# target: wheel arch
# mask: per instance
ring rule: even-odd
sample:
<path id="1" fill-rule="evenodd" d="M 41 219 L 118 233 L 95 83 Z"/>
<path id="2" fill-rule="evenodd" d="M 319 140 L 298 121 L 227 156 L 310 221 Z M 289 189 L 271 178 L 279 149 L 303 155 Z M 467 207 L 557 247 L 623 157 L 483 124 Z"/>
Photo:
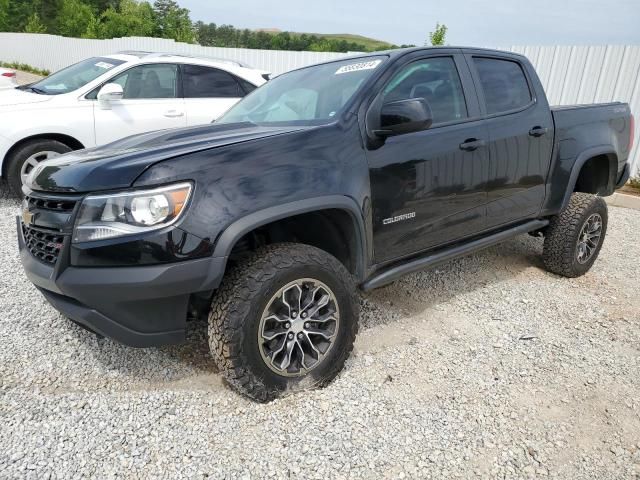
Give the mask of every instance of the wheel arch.
<path id="1" fill-rule="evenodd" d="M 78 150 L 86 147 L 76 138 L 67 134 L 55 133 L 43 133 L 31 135 L 20 140 L 13 144 L 7 151 L 0 164 L 2 167 L 0 171 L 4 179 L 6 176 L 6 169 L 8 168 L 8 164 L 7 160 L 13 152 L 27 143 L 36 140 L 52 140 L 61 142 L 68 146 L 73 150 Z"/>
<path id="2" fill-rule="evenodd" d="M 214 257 L 224 257 L 228 260 L 238 243 L 246 236 L 262 227 L 266 227 L 277 222 L 288 220 L 308 214 L 324 214 L 329 215 L 333 212 L 342 212 L 349 220 L 350 232 L 343 232 L 347 240 L 354 240 L 348 244 L 349 255 L 353 261 L 352 268 L 347 267 L 360 281 L 364 278 L 366 266 L 366 241 L 364 220 L 356 202 L 350 197 L 338 195 L 311 198 L 268 208 L 254 212 L 237 220 L 230 225 L 219 235 L 214 252 Z"/>
<path id="3" fill-rule="evenodd" d="M 585 193 L 591 193 L 606 196 L 613 194 L 615 188 L 618 165 L 618 158 L 614 147 L 610 145 L 603 145 L 585 150 L 578 155 L 572 168 L 568 184 L 564 196 L 562 204 L 562 209 L 566 208 L 569 203 L 572 193 L 577 191 Z M 601 178 L 606 173 L 606 182 Z"/>

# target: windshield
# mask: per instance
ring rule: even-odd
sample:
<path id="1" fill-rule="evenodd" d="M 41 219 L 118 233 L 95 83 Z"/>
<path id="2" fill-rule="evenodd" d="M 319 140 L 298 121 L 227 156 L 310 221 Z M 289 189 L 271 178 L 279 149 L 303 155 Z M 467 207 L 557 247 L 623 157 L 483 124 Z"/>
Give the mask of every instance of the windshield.
<path id="1" fill-rule="evenodd" d="M 105 73 L 115 67 L 124 63 L 124 61 L 110 58 L 95 57 L 80 62 L 68 67 L 53 74 L 36 83 L 21 88 L 38 94 L 55 95 L 62 94 L 70 92 L 82 87 Z"/>
<path id="2" fill-rule="evenodd" d="M 305 68 L 281 75 L 263 85 L 234 106 L 215 123 L 232 123 L 249 122 L 260 125 L 288 123 L 311 125 L 326 123 L 340 113 L 345 105 L 363 83 L 387 57 L 378 56 L 329 63 Z"/>

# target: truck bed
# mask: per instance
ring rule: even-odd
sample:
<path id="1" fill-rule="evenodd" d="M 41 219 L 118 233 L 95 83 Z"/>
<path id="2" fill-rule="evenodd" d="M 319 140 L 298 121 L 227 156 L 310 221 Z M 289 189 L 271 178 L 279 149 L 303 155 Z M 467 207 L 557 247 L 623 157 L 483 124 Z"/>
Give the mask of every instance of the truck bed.
<path id="1" fill-rule="evenodd" d="M 609 155 L 616 151 L 617 157 L 617 170 L 613 172 L 615 184 L 622 176 L 630 151 L 630 138 L 631 118 L 629 106 L 624 103 L 615 102 L 611 103 L 580 105 L 552 106 L 551 110 L 555 128 L 554 149 L 548 178 L 554 180 L 547 184 L 547 198 L 545 204 L 545 213 L 552 214 L 560 210 L 566 198 L 566 189 L 574 164 L 586 155 Z"/>

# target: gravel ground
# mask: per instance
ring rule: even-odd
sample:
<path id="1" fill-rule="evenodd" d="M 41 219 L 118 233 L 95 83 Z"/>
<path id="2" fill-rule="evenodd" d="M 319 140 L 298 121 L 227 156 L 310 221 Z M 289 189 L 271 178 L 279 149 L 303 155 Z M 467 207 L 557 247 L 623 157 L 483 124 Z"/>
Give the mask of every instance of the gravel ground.
<path id="1" fill-rule="evenodd" d="M 18 211 L 16 202 L 0 200 L 0 310 L 0 478 L 202 478 L 495 478 L 640 479 L 640 301 L 638 279 L 640 212 L 611 208 L 609 233 L 600 257 L 589 275 L 569 281 L 541 270 L 541 240 L 526 236 L 426 272 L 415 274 L 364 297 L 361 335 L 345 371 L 325 390 L 297 394 L 262 406 L 243 399 L 225 386 L 207 354 L 205 324 L 191 324 L 189 344 L 168 348 L 137 350 L 98 339 L 59 316 L 24 278 L 16 251 L 14 214 Z"/>

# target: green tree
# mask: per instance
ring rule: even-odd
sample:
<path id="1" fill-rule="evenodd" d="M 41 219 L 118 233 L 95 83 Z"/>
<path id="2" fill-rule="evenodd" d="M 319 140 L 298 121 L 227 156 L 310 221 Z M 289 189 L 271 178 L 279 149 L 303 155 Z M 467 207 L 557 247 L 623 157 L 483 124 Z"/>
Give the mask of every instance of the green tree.
<path id="1" fill-rule="evenodd" d="M 58 17 L 57 33 L 64 36 L 75 37 L 81 37 L 87 32 L 89 25 L 94 22 L 94 14 L 92 8 L 80 0 L 63 0 L 61 8 Z"/>
<path id="2" fill-rule="evenodd" d="M 9 14 L 9 4 L 10 4 L 9 0 L 0 0 L 0 31 L 8 31 L 10 23 Z"/>
<path id="3" fill-rule="evenodd" d="M 139 3 L 134 0 L 121 0 L 119 8 L 110 7 L 102 14 L 97 38 L 114 38 L 130 36 L 151 36 L 155 33 L 156 27 L 153 8 L 148 2 L 144 1 Z"/>
<path id="4" fill-rule="evenodd" d="M 425 42 L 425 46 L 431 45 L 434 46 L 440 46 L 445 44 L 445 39 L 447 31 L 447 26 L 444 24 L 440 25 L 438 21 L 436 24 L 435 30 L 429 33 L 429 38 L 428 42 Z"/>
<path id="5" fill-rule="evenodd" d="M 47 30 L 45 26 L 41 21 L 37 13 L 33 13 L 29 18 L 24 30 L 27 33 L 46 33 Z"/>
<path id="6" fill-rule="evenodd" d="M 170 38 L 182 42 L 193 43 L 195 39 L 195 34 L 189 14 L 189 10 L 185 8 L 181 8 L 175 0 L 156 0 L 153 8 L 156 20 L 157 32 L 161 38 Z"/>

